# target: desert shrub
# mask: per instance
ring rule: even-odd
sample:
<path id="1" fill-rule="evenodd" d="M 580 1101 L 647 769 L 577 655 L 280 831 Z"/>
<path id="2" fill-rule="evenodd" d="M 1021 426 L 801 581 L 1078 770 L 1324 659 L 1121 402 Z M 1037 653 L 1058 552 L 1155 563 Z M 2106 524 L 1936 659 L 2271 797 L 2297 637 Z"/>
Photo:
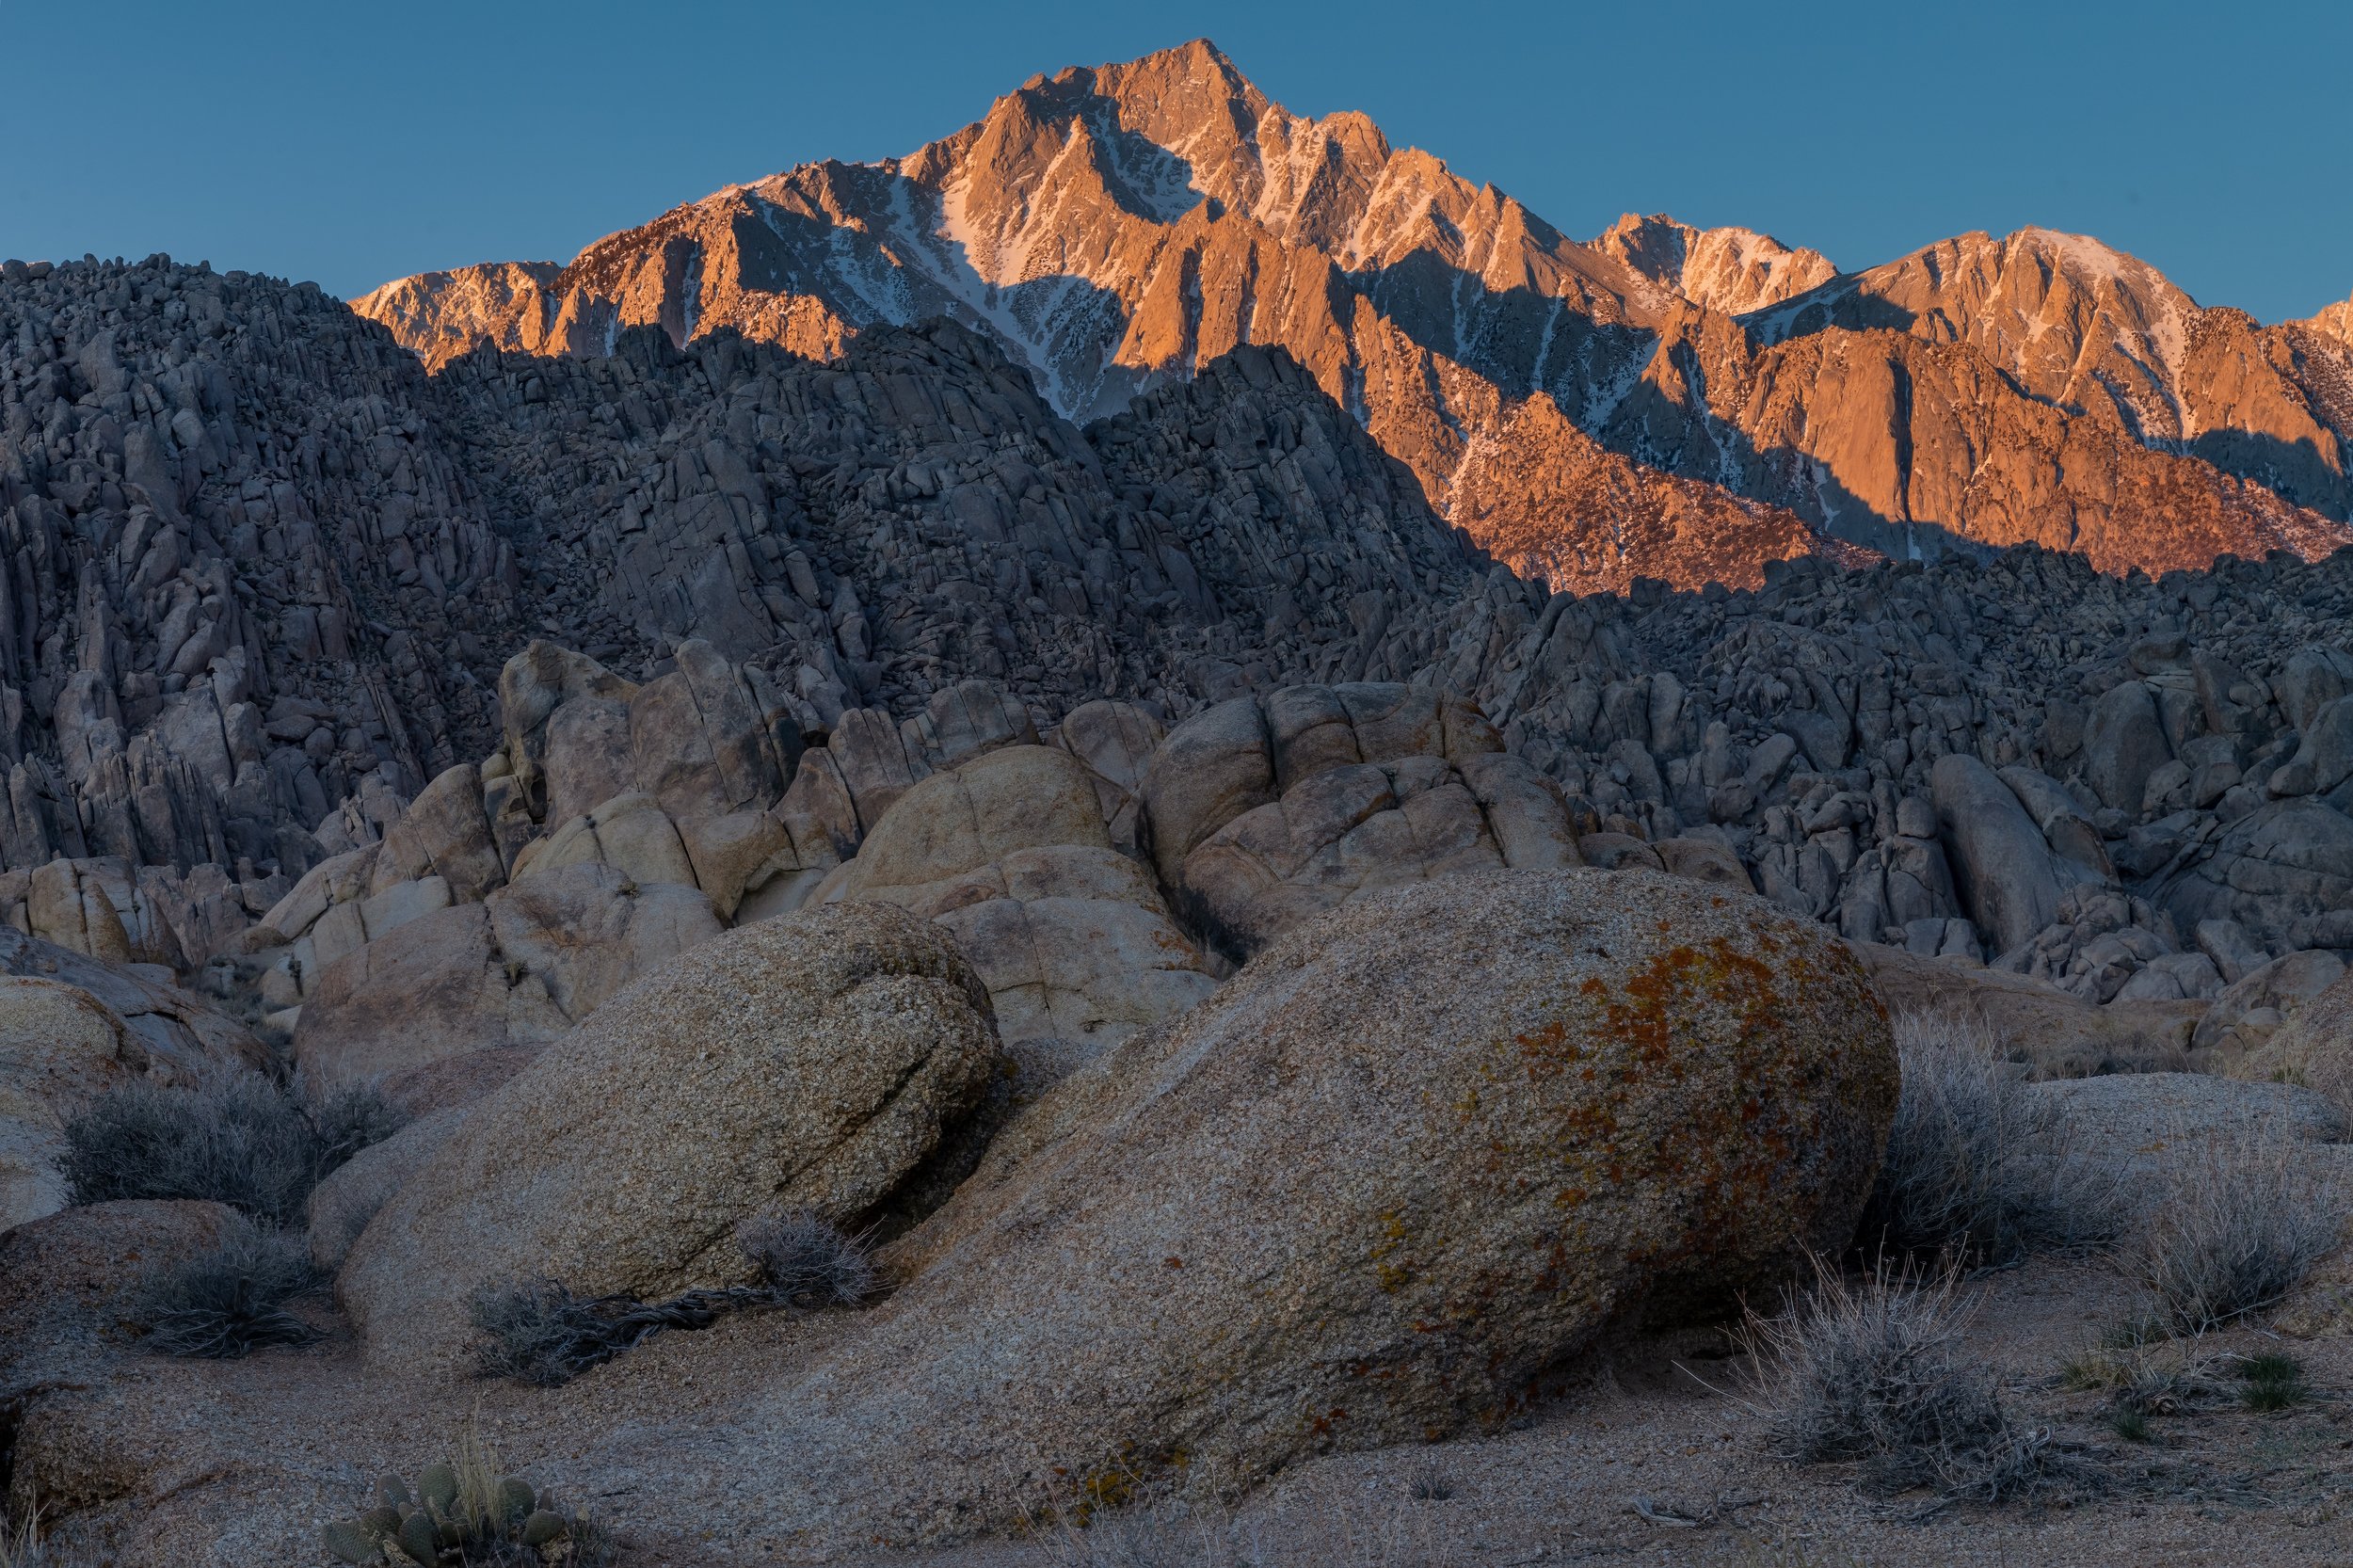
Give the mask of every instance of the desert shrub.
<path id="1" fill-rule="evenodd" d="M 228 1224 L 216 1243 L 185 1260 L 161 1265 L 150 1272 L 136 1288 L 129 1304 L 131 1318 L 145 1328 L 144 1342 L 153 1350 L 175 1356 L 233 1358 L 264 1346 L 302 1344 L 317 1337 L 317 1330 L 286 1309 L 286 1303 L 317 1287 L 318 1279 L 302 1239 L 238 1218 Z"/>
<path id="2" fill-rule="evenodd" d="M 2009 1262 L 2032 1244 L 2090 1240 L 2110 1228 L 2112 1206 L 2097 1166 L 2078 1155 L 2064 1119 L 2046 1111 L 2005 1062 L 1991 1032 L 1981 1024 L 1941 1013 L 1913 1012 L 1894 1021 L 1902 1080 L 1898 1108 L 1862 1232 L 1866 1243 L 1903 1252 L 1945 1251 L 1973 1261 Z"/>
<path id="3" fill-rule="evenodd" d="M 415 1564 L 430 1568 L 522 1568 L 526 1565 L 562 1564 L 568 1568 L 606 1568 L 614 1559 L 613 1542 L 598 1526 L 522 1480 L 503 1475 L 477 1432 L 470 1429 L 461 1438 L 453 1461 L 426 1466 L 413 1493 L 402 1478 L 389 1475 L 377 1482 L 376 1506 L 356 1517 L 329 1522 L 323 1534 L 327 1550 L 342 1562 Z"/>
<path id="4" fill-rule="evenodd" d="M 366 1145 L 396 1130 L 402 1120 L 376 1090 L 344 1090 L 323 1100 L 313 1112 L 261 1074 L 242 1071 L 189 1088 L 169 1088 L 140 1080 L 106 1092 L 67 1123 L 64 1173 L 79 1204 L 126 1199 L 208 1199 L 226 1203 L 259 1220 L 298 1225 L 311 1192 L 324 1176 Z"/>
<path id="5" fill-rule="evenodd" d="M 874 1291 L 875 1278 L 872 1265 L 859 1241 L 815 1216 L 805 1212 L 751 1220 L 737 1228 L 736 1240 L 743 1254 L 760 1271 L 764 1286 L 785 1304 L 802 1306 L 857 1305 Z"/>
<path id="6" fill-rule="evenodd" d="M 320 1171 L 316 1132 L 297 1104 L 259 1074 L 240 1073 L 185 1090 L 139 1081 L 109 1091 L 67 1123 L 64 1172 L 80 1204 L 122 1199 L 207 1199 L 224 1202 L 254 1217 L 281 1224 L 297 1223 Z"/>
<path id="7" fill-rule="evenodd" d="M 2291 1137 L 2245 1134 L 2204 1139 L 2189 1131 L 2169 1142 L 2190 1152 L 2167 1180 L 2125 1256 L 2151 1297 L 2150 1310 L 2175 1333 L 2200 1334 L 2279 1303 L 2339 1245 L 2343 1236 L 2342 1186 L 2327 1163 Z"/>
<path id="8" fill-rule="evenodd" d="M 2004 1408 L 1979 1359 L 1969 1353 L 1965 1335 L 1973 1312 L 1951 1271 L 1929 1276 L 1883 1266 L 1856 1282 L 1824 1267 L 1817 1268 L 1817 1281 L 1777 1318 L 1751 1317 L 1746 1327 L 1752 1356 L 1769 1399 L 1769 1442 L 1777 1456 L 1795 1462 L 1856 1462 L 1865 1489 L 1887 1495 L 1925 1487 L 1945 1500 L 1999 1502 L 2043 1491 L 2075 1468 L 2043 1431 L 2018 1427 Z"/>
<path id="9" fill-rule="evenodd" d="M 669 1329 L 701 1329 L 728 1311 L 856 1305 L 874 1288 L 873 1270 L 858 1241 L 811 1215 L 799 1214 L 748 1221 L 735 1233 L 738 1246 L 761 1273 L 760 1285 L 692 1290 L 666 1301 L 647 1304 L 630 1293 L 586 1298 L 548 1278 L 484 1287 L 469 1303 L 479 1374 L 507 1378 L 546 1386 L 556 1386 Z"/>
<path id="10" fill-rule="evenodd" d="M 581 1297 L 554 1280 L 537 1279 L 506 1286 L 486 1286 L 469 1303 L 478 1370 L 482 1376 L 506 1378 L 541 1386 L 557 1386 L 632 1348 L 670 1323 L 632 1296 Z"/>
<path id="11" fill-rule="evenodd" d="M 362 1082 L 330 1090 L 317 1099 L 308 1112 L 318 1141 L 319 1174 L 322 1177 L 365 1149 L 394 1135 L 412 1118 L 392 1103 L 376 1084 Z"/>

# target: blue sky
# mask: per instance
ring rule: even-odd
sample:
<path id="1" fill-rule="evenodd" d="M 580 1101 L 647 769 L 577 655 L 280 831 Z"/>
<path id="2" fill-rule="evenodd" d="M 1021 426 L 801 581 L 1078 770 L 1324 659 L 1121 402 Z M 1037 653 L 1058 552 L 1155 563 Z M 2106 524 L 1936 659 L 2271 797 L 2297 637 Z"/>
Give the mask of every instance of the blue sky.
<path id="1" fill-rule="evenodd" d="M 1497 183 L 1574 236 L 1589 236 L 1629 209 L 1758 228 L 1858 268 L 1954 232 L 2039 225 L 2093 233 L 2160 266 L 2205 304 L 2236 304 L 2272 321 L 2353 295 L 2352 6 L 2068 3 L 1939 5 L 1385 4 L 785 5 L 416 0 L 400 8 L 267 1 L 0 0 L 0 55 L 9 64 L 0 150 L 0 256 L 172 255 L 314 280 L 344 296 L 407 272 L 487 259 L 567 258 L 590 240 L 718 187 L 826 155 L 863 160 L 904 152 L 964 124 L 1032 72 L 1118 59 L 1206 33 L 1274 99 L 1302 113 L 1363 109 L 1399 144 L 1427 147 L 1466 177 Z"/>

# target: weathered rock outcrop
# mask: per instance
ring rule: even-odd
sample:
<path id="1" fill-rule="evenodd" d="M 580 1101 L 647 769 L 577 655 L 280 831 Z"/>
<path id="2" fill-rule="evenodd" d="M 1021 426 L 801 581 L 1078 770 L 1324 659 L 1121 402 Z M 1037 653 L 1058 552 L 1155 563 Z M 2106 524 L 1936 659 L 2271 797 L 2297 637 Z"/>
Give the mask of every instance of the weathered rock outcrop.
<path id="1" fill-rule="evenodd" d="M 2348 1114 L 2353 1114 L 2353 970 L 2348 970 L 2325 989 L 2300 1001 L 2267 1041 L 2230 1065 L 2234 1076 L 2260 1080 L 2275 1080 L 2303 1085 L 2325 1096 Z"/>
<path id="2" fill-rule="evenodd" d="M 337 1279 L 337 1292 L 379 1363 L 406 1362 L 463 1341 L 467 1300 L 478 1286 L 552 1276 L 589 1295 L 632 1289 L 654 1297 L 692 1286 L 744 1283 L 747 1273 L 731 1240 L 734 1225 L 763 1213 L 807 1209 L 853 1227 L 883 1204 L 979 1102 L 1000 1062 L 986 990 L 937 925 L 882 904 L 838 904 L 741 929 L 696 947 L 609 1002 L 470 1113 L 365 1227 Z"/>
<path id="3" fill-rule="evenodd" d="M 1290 687 L 1214 706 L 1174 730 L 1139 786 L 1144 838 L 1184 918 L 1232 957 L 1245 958 L 1303 920 L 1383 887 L 1485 869 L 1551 869 L 1581 863 L 1558 785 L 1503 750 L 1500 738 L 1475 707 L 1425 687 L 1359 684 Z"/>
<path id="4" fill-rule="evenodd" d="M 1317 1449 L 1411 1441 L 1503 1419 L 1614 1319 L 1689 1308 L 1848 1236 L 1874 1171 L 1897 1089 L 1888 1024 L 1858 966 L 1825 934 L 1757 902 L 1656 873 L 1492 872 L 1388 890 L 1295 929 L 1173 1031 L 1137 1036 L 1027 1112 L 1061 1129 L 1022 1159 L 980 1176 L 900 1247 L 908 1277 L 862 1331 L 747 1400 L 737 1426 L 686 1434 L 663 1461 L 703 1506 L 753 1507 L 813 1540 L 934 1539 L 1011 1523 L 1048 1475 L 1169 1477 L 1206 1490 L 1246 1481 Z M 719 1479 L 697 1449 L 749 1442 L 763 1457 Z"/>
<path id="5" fill-rule="evenodd" d="M 722 932 L 708 900 L 693 887 L 671 882 L 636 883 L 608 864 L 587 864 L 549 871 L 493 892 L 486 902 L 445 907 L 406 923 L 326 965 L 302 1007 L 293 1040 L 299 1070 L 322 1084 L 370 1080 L 473 1051 L 545 1044 L 566 1032 L 634 980 Z"/>

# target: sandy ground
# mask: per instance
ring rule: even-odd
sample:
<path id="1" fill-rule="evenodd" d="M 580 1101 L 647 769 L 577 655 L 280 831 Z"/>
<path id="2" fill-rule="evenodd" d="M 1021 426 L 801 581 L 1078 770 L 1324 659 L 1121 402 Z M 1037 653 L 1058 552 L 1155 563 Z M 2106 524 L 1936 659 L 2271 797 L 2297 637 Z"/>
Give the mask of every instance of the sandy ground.
<path id="1" fill-rule="evenodd" d="M 2108 1394 L 2066 1386 L 2061 1368 L 2126 1318 L 2133 1288 L 2105 1263 L 2041 1258 L 1975 1282 L 1973 1336 L 2015 1417 L 2081 1448 L 2104 1481 L 2086 1495 L 1992 1508 L 1864 1496 L 1850 1465 L 1795 1465 L 1771 1457 L 1743 1362 L 1719 1329 L 1621 1341 L 1601 1352 L 1516 1430 L 1424 1447 L 1328 1456 L 1295 1468 L 1225 1512 L 1127 1511 L 1088 1534 L 1045 1525 L 1035 1538 L 833 1558 L 855 1568 L 1503 1568 L 1586 1561 L 1753 1564 L 2353 1564 L 2353 1338 L 2286 1339 L 2247 1328 L 2153 1352 L 2228 1369 L 2227 1356 L 2282 1347 L 2303 1360 L 2313 1394 L 2292 1411 L 2255 1416 L 2235 1403 L 2153 1417 L 2149 1442 L 2128 1442 L 2107 1428 Z M 151 1475 L 147 1523 L 172 1514 L 167 1560 L 121 1505 L 83 1513 L 75 1525 L 138 1546 L 116 1560 L 305 1568 L 329 1560 L 311 1544 L 325 1517 L 365 1507 L 372 1477 L 393 1467 L 413 1475 L 471 1416 L 515 1470 L 632 1536 L 622 1568 L 726 1568 L 817 1560 L 750 1520 L 715 1520 L 696 1540 L 654 1534 L 666 1512 L 622 1481 L 601 1495 L 566 1488 L 568 1463 L 591 1432 L 677 1431 L 730 1403 L 721 1379 L 733 1336 L 838 1334 L 849 1320 L 827 1313 L 793 1323 L 760 1315 L 664 1337 L 557 1392 L 421 1377 L 407 1384 L 361 1375 L 349 1340 L 219 1365 L 133 1358 L 108 1382 L 182 1436 L 166 1444 L 188 1473 Z M 189 1463 L 204 1451 L 237 1461 Z"/>
<path id="2" fill-rule="evenodd" d="M 1974 1332 L 2014 1415 L 2085 1448 L 2108 1479 L 2102 1494 L 1993 1508 L 1962 1504 L 1931 1511 L 1922 1494 L 1877 1500 L 1860 1493 L 1850 1465 L 1791 1465 L 1766 1453 L 1763 1416 L 1746 1402 L 1745 1362 L 1729 1357 L 1721 1333 L 1618 1346 L 1584 1385 L 1570 1389 L 1521 1430 L 1422 1448 L 1329 1457 L 1303 1467 L 1242 1504 L 1225 1526 L 1264 1562 L 1349 1568 L 1497 1568 L 1589 1561 L 1800 1565 L 1892 1564 L 2353 1564 L 2353 1341 L 2288 1339 L 2248 1329 L 2154 1349 L 2151 1354 L 2200 1361 L 2281 1348 L 2304 1360 L 2313 1398 L 2292 1411 L 2258 1416 L 2235 1406 L 2153 1418 L 2150 1443 L 2125 1442 L 2107 1428 L 2108 1394 L 2066 1388 L 2060 1369 L 2122 1320 L 2130 1288 L 2105 1265 L 2046 1259 L 1981 1279 Z M 1192 1528 L 1174 1519 L 1157 1533 L 1112 1528 L 1090 1558 L 1085 1536 L 1048 1528 L 1040 1542 L 857 1558 L 859 1568 L 999 1568 L 1060 1562 L 1107 1568 L 1217 1563 Z M 1139 1532 L 1178 1548 L 1167 1558 L 1121 1555 Z M 1656 1516 L 1695 1523 L 1647 1523 L 1637 1499 Z"/>

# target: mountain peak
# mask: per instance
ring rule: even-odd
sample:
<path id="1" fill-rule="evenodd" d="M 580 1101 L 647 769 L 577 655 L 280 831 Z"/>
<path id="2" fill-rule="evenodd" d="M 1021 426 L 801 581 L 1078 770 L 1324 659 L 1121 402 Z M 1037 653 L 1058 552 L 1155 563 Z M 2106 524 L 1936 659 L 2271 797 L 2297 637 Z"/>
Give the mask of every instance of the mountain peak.
<path id="1" fill-rule="evenodd" d="M 1763 309 L 1821 285 L 1837 275 L 1835 266 L 1817 250 L 1790 248 L 1769 235 L 1735 226 L 1702 230 L 1662 214 L 1645 217 L 1629 212 L 1594 240 L 1593 248 L 1616 259 L 1630 271 L 1664 290 L 1709 309 L 1736 315 Z"/>

